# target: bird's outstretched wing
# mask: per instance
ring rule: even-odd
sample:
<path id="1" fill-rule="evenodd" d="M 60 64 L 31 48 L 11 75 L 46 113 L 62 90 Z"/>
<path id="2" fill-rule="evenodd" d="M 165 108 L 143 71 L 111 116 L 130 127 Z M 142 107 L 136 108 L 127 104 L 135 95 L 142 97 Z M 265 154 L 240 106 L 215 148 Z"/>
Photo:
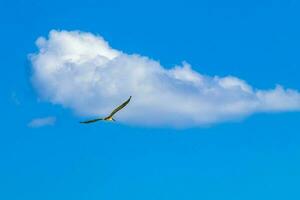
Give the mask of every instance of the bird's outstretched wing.
<path id="1" fill-rule="evenodd" d="M 79 122 L 81 123 L 88 124 L 89 123 L 93 123 L 104 119 L 102 118 L 98 118 L 96 119 L 85 121 Z"/>
<path id="2" fill-rule="evenodd" d="M 131 98 L 131 95 L 128 100 L 127 100 L 115 109 L 114 109 L 108 117 L 112 117 L 115 113 L 119 111 L 123 108 L 130 102 Z"/>

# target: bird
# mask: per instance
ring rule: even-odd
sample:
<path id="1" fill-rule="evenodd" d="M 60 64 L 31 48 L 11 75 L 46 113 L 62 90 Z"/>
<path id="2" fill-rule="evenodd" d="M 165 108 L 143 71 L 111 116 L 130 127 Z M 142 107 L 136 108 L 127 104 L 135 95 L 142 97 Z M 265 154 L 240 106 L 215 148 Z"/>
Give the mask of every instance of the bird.
<path id="1" fill-rule="evenodd" d="M 87 124 L 96 122 L 101 120 L 108 121 L 115 121 L 115 119 L 113 117 L 116 113 L 125 107 L 130 101 L 132 96 L 130 96 L 128 100 L 127 100 L 116 108 L 107 116 L 103 118 L 98 118 L 90 120 L 80 122 L 80 123 Z"/>

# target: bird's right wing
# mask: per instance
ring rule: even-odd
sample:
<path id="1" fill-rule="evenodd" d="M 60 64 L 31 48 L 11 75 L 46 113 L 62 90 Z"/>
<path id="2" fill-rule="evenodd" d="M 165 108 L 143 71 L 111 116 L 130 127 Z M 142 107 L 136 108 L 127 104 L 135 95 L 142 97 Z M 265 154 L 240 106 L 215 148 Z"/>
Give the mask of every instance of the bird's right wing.
<path id="1" fill-rule="evenodd" d="M 98 118 L 96 119 L 85 121 L 79 122 L 84 124 L 93 123 L 104 119 L 102 118 Z"/>
<path id="2" fill-rule="evenodd" d="M 115 109 L 113 110 L 109 116 L 110 117 L 111 117 L 117 112 L 123 108 L 130 102 L 131 98 L 131 95 L 128 100 L 127 100 Z"/>

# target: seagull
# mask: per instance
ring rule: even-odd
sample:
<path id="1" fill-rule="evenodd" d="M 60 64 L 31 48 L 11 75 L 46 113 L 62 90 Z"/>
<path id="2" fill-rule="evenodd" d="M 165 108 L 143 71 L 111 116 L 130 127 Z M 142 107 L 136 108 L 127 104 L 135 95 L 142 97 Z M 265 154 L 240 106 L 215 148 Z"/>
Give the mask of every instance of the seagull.
<path id="1" fill-rule="evenodd" d="M 115 121 L 115 119 L 113 117 L 115 114 L 116 113 L 122 109 L 130 102 L 131 98 L 131 95 L 128 100 L 127 100 L 119 106 L 112 111 L 107 117 L 102 118 L 98 118 L 86 121 L 83 121 L 79 123 L 87 124 L 96 122 L 101 120 L 110 121 Z"/>

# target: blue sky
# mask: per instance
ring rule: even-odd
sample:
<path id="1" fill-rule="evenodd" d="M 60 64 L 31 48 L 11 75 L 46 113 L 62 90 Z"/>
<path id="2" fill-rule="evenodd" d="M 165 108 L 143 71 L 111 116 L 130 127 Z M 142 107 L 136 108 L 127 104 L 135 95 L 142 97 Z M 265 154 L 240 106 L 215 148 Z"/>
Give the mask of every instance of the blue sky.
<path id="1" fill-rule="evenodd" d="M 184 61 L 190 63 L 195 71 L 212 76 L 217 75 L 221 76 L 232 75 L 245 80 L 255 88 L 269 89 L 278 84 L 300 91 L 299 72 L 299 34 L 300 4 L 296 1 L 157 1 L 142 2 L 138 1 L 12 1 L 5 0 L 0 2 L 1 44 L 1 93 L 0 172 L 0 199 L 190 199 L 299 199 L 300 155 L 299 112 L 254 114 L 247 118 L 233 122 L 219 123 L 210 126 L 179 129 L 167 127 L 147 127 L 131 125 L 101 123 L 90 126 L 81 126 L 78 122 L 80 118 L 70 109 L 41 100 L 30 82 L 31 74 L 31 64 L 27 55 L 36 52 L 35 40 L 40 36 L 47 36 L 50 30 L 78 30 L 102 35 L 115 49 L 119 49 L 129 54 L 138 53 L 159 61 L 163 66 L 171 67 Z M 27 125 L 32 119 L 56 116 L 56 125 L 35 128 Z"/>

